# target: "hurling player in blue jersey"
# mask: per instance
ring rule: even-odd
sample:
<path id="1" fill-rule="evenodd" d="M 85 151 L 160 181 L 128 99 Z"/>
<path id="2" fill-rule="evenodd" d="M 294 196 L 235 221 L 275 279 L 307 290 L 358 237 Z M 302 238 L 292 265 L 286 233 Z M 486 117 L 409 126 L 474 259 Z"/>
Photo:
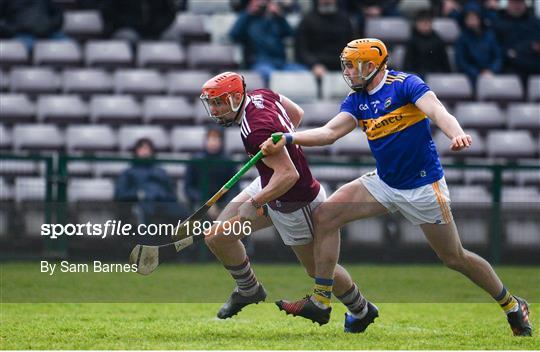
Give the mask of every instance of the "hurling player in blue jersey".
<path id="1" fill-rule="evenodd" d="M 344 78 L 353 91 L 344 99 L 339 113 L 324 126 L 300 132 L 288 133 L 275 146 L 269 138 L 261 147 L 265 154 L 272 154 L 287 144 L 306 146 L 330 145 L 359 126 L 366 134 L 376 163 L 376 170 L 361 177 L 341 187 L 314 211 L 315 239 L 314 253 L 316 268 L 315 286 L 313 294 L 302 300 L 292 302 L 282 301 L 275 302 L 281 310 L 319 322 L 327 321 L 331 311 L 330 302 L 335 266 L 339 256 L 340 237 L 338 229 L 349 222 L 390 212 L 400 211 L 411 223 L 420 226 L 429 244 L 446 266 L 460 272 L 491 295 L 502 306 L 514 334 L 518 336 L 532 336 L 532 327 L 528 318 L 528 305 L 526 301 L 509 293 L 488 262 L 479 256 L 463 248 L 449 207 L 450 199 L 442 167 L 430 131 L 429 120 L 436 124 L 451 141 L 450 148 L 455 151 L 470 147 L 472 138 L 464 132 L 453 115 L 448 112 L 428 86 L 417 76 L 387 69 L 388 54 L 384 43 L 377 39 L 368 38 L 350 41 L 341 53 L 342 70 Z M 360 332 L 378 316 L 377 308 L 370 304 L 360 313 L 346 312 L 345 332 Z"/>

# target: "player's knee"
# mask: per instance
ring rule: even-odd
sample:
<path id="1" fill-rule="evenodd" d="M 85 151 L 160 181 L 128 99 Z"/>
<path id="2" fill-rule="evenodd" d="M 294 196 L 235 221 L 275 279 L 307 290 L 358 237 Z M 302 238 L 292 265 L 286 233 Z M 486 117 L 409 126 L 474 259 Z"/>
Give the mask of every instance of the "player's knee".
<path id="1" fill-rule="evenodd" d="M 328 212 L 324 211 L 324 207 L 320 206 L 313 212 L 313 220 L 315 228 L 320 231 L 325 232 L 331 229 L 333 225 L 334 219 L 330 217 Z"/>
<path id="2" fill-rule="evenodd" d="M 440 257 L 444 264 L 446 266 L 451 269 L 458 271 L 462 271 L 466 269 L 467 265 L 467 260 L 466 256 L 464 252 L 460 251 L 461 252 L 445 255 Z"/>
<path id="3" fill-rule="evenodd" d="M 222 240 L 221 236 L 217 235 L 213 235 L 215 236 L 207 236 L 205 237 L 205 241 L 206 245 L 210 248 L 219 248 L 222 244 Z"/>

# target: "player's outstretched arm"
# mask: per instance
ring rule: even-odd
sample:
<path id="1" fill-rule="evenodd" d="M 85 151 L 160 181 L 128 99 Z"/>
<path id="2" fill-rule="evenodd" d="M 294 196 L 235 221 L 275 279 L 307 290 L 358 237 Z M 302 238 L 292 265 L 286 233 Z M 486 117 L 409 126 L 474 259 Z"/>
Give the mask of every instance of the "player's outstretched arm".
<path id="1" fill-rule="evenodd" d="M 450 148 L 454 151 L 458 151 L 471 146 L 472 142 L 471 136 L 466 134 L 465 133 L 454 116 L 448 112 L 444 106 L 433 92 L 429 91 L 417 101 L 415 105 L 427 115 L 445 134 L 451 141 L 451 145 Z"/>
<path id="2" fill-rule="evenodd" d="M 271 138 L 267 139 L 260 147 L 264 155 L 271 155 L 276 153 L 287 144 L 297 144 L 303 146 L 321 146 L 333 144 L 338 139 L 352 131 L 356 126 L 355 122 L 348 113 L 342 112 L 338 114 L 324 126 L 299 132 L 295 132 L 291 134 L 286 138 L 282 138 L 278 143 L 274 144 Z"/>

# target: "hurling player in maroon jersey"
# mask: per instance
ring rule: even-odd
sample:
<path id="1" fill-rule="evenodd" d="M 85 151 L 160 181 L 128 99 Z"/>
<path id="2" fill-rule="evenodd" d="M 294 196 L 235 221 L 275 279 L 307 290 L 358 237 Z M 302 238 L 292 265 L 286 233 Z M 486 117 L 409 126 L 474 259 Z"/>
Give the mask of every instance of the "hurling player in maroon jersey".
<path id="1" fill-rule="evenodd" d="M 239 215 L 241 221 L 250 221 L 253 231 L 273 225 L 278 231 L 284 243 L 290 246 L 310 276 L 314 274 L 312 211 L 327 198 L 325 190 L 312 175 L 301 147 L 295 145 L 291 145 L 272 155 L 263 159 L 256 164 L 259 176 L 224 208 L 217 220 L 227 220 Z M 243 77 L 233 72 L 225 72 L 210 79 L 202 87 L 201 99 L 210 117 L 223 127 L 237 126 L 247 154 L 251 156 L 257 153 L 260 145 L 276 131 L 293 132 L 301 122 L 303 110 L 291 100 L 268 89 L 260 89 L 247 93 Z M 241 240 L 243 234 L 228 236 L 218 234 L 206 238 L 207 245 L 230 273 L 237 285 L 227 302 L 223 305 L 218 313 L 218 317 L 223 319 L 231 317 L 239 312 L 246 305 L 263 301 L 266 297 L 266 292 L 255 276 Z M 347 307 L 351 314 L 360 314 L 366 311 L 370 303 L 364 298 L 346 270 L 338 265 L 335 272 L 333 292 Z M 370 317 L 364 321 L 361 331 L 365 330 L 375 317 Z M 267 211 L 268 217 L 259 215 L 263 205 Z M 323 318 L 318 324 L 328 323 Z"/>

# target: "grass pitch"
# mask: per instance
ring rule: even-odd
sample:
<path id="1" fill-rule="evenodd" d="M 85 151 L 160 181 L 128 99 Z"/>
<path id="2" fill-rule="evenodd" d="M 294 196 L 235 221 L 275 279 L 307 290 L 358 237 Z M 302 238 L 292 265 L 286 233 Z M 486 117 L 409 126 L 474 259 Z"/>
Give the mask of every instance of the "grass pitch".
<path id="1" fill-rule="evenodd" d="M 133 274 L 61 274 L 48 278 L 39 272 L 37 263 L 25 264 L 1 264 L 1 322 L 0 344 L 2 349 L 376 349 L 540 349 L 540 339 L 536 330 L 533 338 L 513 338 L 502 311 L 487 296 L 458 274 L 439 266 L 382 266 L 346 265 L 368 298 L 376 303 L 380 310 L 380 318 L 362 335 L 342 333 L 344 307 L 334 300 L 332 319 L 329 324 L 320 327 L 301 318 L 286 316 L 270 303 L 249 306 L 236 317 L 224 321 L 214 318 L 221 302 L 226 299 L 233 285 L 225 271 L 217 264 L 164 266 L 148 278 Z M 312 282 L 298 265 L 268 265 L 255 263 L 254 269 L 269 293 L 268 302 L 281 298 L 299 298 L 310 290 Z M 511 291 L 525 297 L 531 304 L 532 325 L 539 326 L 540 267 L 497 267 L 498 272 Z M 23 303 L 19 302 L 57 302 L 53 303 Z"/>

